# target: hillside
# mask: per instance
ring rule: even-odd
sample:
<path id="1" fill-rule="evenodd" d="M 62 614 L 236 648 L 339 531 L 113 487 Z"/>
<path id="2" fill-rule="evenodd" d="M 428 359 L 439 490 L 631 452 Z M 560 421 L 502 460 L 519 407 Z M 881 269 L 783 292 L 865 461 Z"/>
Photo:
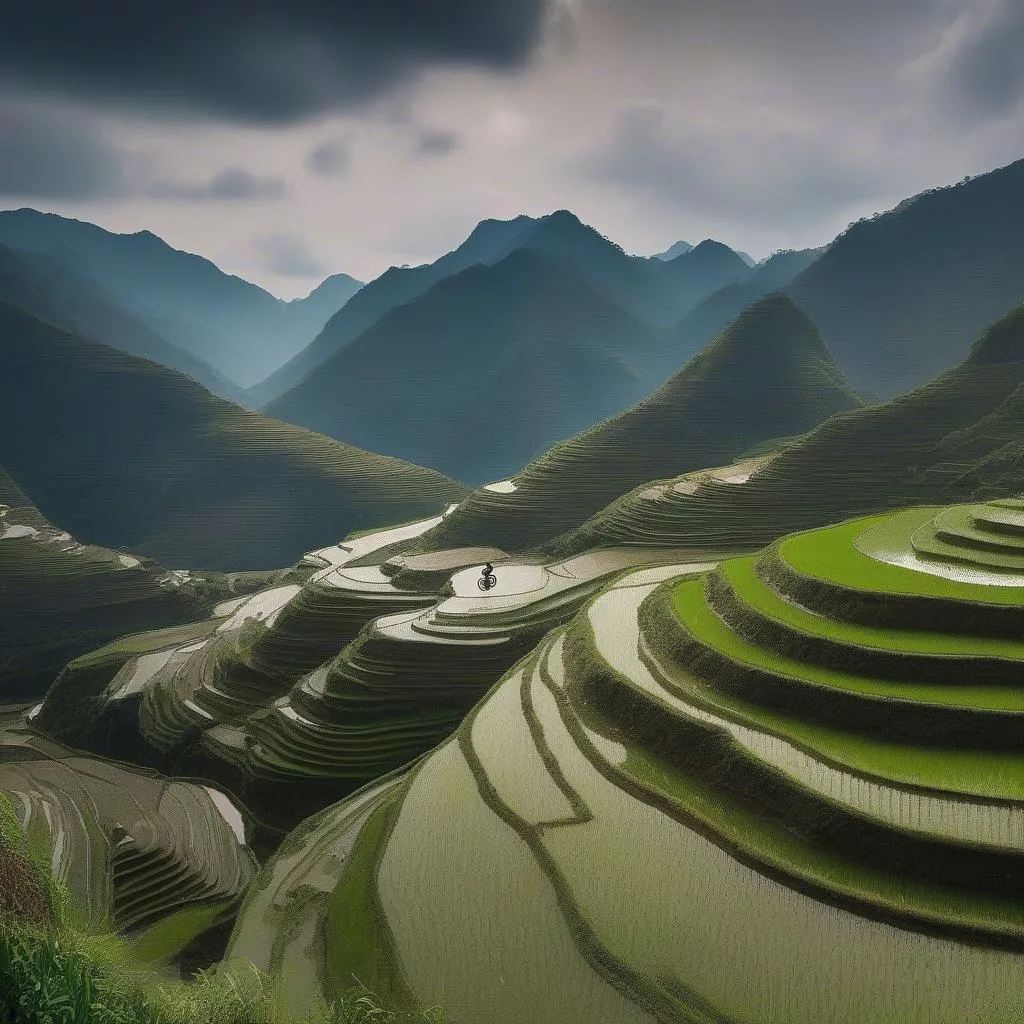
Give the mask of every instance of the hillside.
<path id="1" fill-rule="evenodd" d="M 176 250 L 149 231 L 118 235 L 89 223 L 26 209 L 0 211 L 0 245 L 50 256 L 54 260 L 83 268 L 119 305 L 173 345 L 206 362 L 235 383 L 246 387 L 267 375 L 307 344 L 316 331 L 320 310 L 314 305 L 284 303 L 255 285 L 222 271 L 206 258 Z"/>
<path id="2" fill-rule="evenodd" d="M 1018 494 L 1023 486 L 1014 473 L 1024 439 L 1020 416 L 1024 381 L 1024 309 L 1023 305 L 989 327 L 974 345 L 967 360 L 931 383 L 881 405 L 856 410 L 822 424 L 804 438 L 792 442 L 754 471 L 730 482 L 728 473 L 698 475 L 640 488 L 609 505 L 585 525 L 548 546 L 562 556 L 600 544 L 643 543 L 662 545 L 682 542 L 756 548 L 789 531 L 823 525 L 852 516 L 912 504 Z"/>
<path id="3" fill-rule="evenodd" d="M 664 349 L 656 335 L 597 293 L 569 263 L 533 249 L 519 249 L 493 266 L 478 265 L 442 281 L 420 298 L 387 314 L 372 328 L 326 362 L 298 386 L 266 407 L 267 414 L 376 451 L 405 458 L 479 484 L 514 471 L 557 441 L 629 406 L 659 384 L 678 364 L 673 353 Z"/>
<path id="4" fill-rule="evenodd" d="M 243 569 L 272 568 L 292 563 L 305 549 L 332 541 L 352 528 L 433 512 L 464 494 L 464 488 L 439 474 L 397 460 L 381 457 L 248 411 L 216 397 L 183 376 L 47 324 L 14 307 L 0 303 L 0 460 L 48 516 L 81 539 L 111 547 L 126 546 L 171 567 Z"/>
<path id="5" fill-rule="evenodd" d="M 854 224 L 785 290 L 818 324 L 837 361 L 856 388 L 872 389 L 885 399 L 928 381 L 965 358 L 972 342 L 987 325 L 1024 300 L 1024 251 L 1018 242 L 1024 230 L 1024 164 L 1024 160 L 947 188 L 933 190 L 908 200 L 882 216 Z"/>
<path id="6" fill-rule="evenodd" d="M 0 704 L 38 699 L 67 661 L 128 632 L 182 624 L 208 614 L 213 605 L 206 590 L 168 572 L 157 564 L 101 547 L 80 544 L 67 533 L 52 526 L 13 479 L 0 466 Z"/>
<path id="7" fill-rule="evenodd" d="M 661 388 L 635 408 L 551 449 L 513 478 L 514 489 L 506 492 L 478 490 L 430 536 L 430 543 L 442 547 L 484 542 L 512 550 L 530 547 L 578 525 L 617 496 L 645 481 L 728 462 L 760 441 L 804 432 L 834 414 L 859 405 L 810 320 L 786 296 L 772 295 L 746 310 L 709 348 L 692 359 Z"/>
<path id="8" fill-rule="evenodd" d="M 0 246 L 0 301 L 22 308 L 41 319 L 77 333 L 92 337 L 102 337 L 106 343 L 125 352 L 148 359 L 185 374 L 216 394 L 233 399 L 241 397 L 241 390 L 206 362 L 169 342 L 109 297 L 99 285 L 68 263 L 24 251 L 16 251 Z"/>

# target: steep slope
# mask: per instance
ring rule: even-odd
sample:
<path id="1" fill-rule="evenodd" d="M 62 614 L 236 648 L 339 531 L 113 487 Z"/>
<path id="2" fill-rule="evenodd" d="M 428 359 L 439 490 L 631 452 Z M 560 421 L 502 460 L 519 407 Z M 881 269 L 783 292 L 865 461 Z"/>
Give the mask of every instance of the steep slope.
<path id="1" fill-rule="evenodd" d="M 12 250 L 0 245 L 0 301 L 23 308 L 39 318 L 87 336 L 104 338 L 106 343 L 121 350 L 156 362 L 185 374 L 220 396 L 235 399 L 241 397 L 241 390 L 206 362 L 169 342 L 143 323 L 139 318 L 116 304 L 99 285 L 67 264 L 33 253 Z"/>
<path id="2" fill-rule="evenodd" d="M 480 222 L 463 244 L 432 263 L 414 267 L 392 267 L 379 277 L 368 283 L 325 324 L 324 328 L 306 347 L 268 377 L 249 389 L 248 400 L 254 407 L 262 407 L 297 385 L 316 368 L 371 327 L 387 312 L 419 297 L 444 278 L 460 272 L 476 264 L 493 262 L 496 254 L 535 223 L 530 217 L 521 216 L 509 221 L 487 220 Z"/>
<path id="3" fill-rule="evenodd" d="M 1004 494 L 1020 493 L 1021 481 L 1013 473 L 1024 436 L 1019 413 L 1024 392 L 1024 309 L 1023 305 L 988 328 L 974 346 L 968 360 L 931 383 L 881 405 L 856 410 L 833 419 L 783 449 L 738 483 L 704 474 L 640 488 L 609 505 L 583 527 L 552 544 L 550 550 L 564 555 L 600 544 L 642 543 L 665 545 L 683 542 L 741 547 L 760 546 L 791 530 L 818 526 L 856 515 L 913 503 L 931 503 L 991 496 L 994 486 L 1004 486 Z"/>
<path id="4" fill-rule="evenodd" d="M 387 454 L 400 456 L 474 483 L 496 479 L 517 469 L 557 440 L 618 412 L 650 391 L 670 372 L 675 361 L 656 336 L 595 292 L 570 264 L 533 249 L 519 249 L 494 266 L 477 265 L 436 285 L 420 299 L 388 313 L 370 330 L 322 365 L 304 382 L 265 408 L 270 415 Z"/>
<path id="5" fill-rule="evenodd" d="M 69 534 L 51 526 L 9 474 L 0 467 L 0 704 L 30 700 L 40 696 L 68 660 L 126 633 L 188 622 L 208 613 L 211 607 L 203 588 L 174 575 L 154 563 L 100 547 L 78 543 Z"/>
<path id="6" fill-rule="evenodd" d="M 949 188 L 933 190 L 908 200 L 882 216 L 855 224 L 828 247 L 827 251 L 786 289 L 819 325 L 824 338 L 854 386 L 876 390 L 881 397 L 889 397 L 923 383 L 961 361 L 983 328 L 1024 299 L 1024 251 L 1018 242 L 1024 230 L 1024 164 L 1024 160 Z"/>
<path id="7" fill-rule="evenodd" d="M 119 304 L 143 320 L 151 329 L 174 345 L 207 362 L 236 383 L 246 386 L 266 376 L 311 340 L 301 306 L 296 326 L 288 317 L 288 305 L 257 286 L 224 272 L 203 257 L 178 251 L 147 230 L 132 234 L 114 234 L 95 225 L 27 209 L 0 212 L 0 243 L 15 249 L 47 254 L 77 267 L 87 267 L 89 276 L 99 283 Z"/>
<path id="8" fill-rule="evenodd" d="M 642 482 L 706 466 L 723 464 L 764 439 L 788 436 L 805 431 L 830 416 L 859 405 L 810 320 L 787 297 L 774 294 L 748 309 L 706 350 L 694 358 L 665 385 L 633 409 L 555 447 L 516 476 L 512 492 L 476 491 L 430 538 L 441 548 L 486 540 L 509 551 L 529 547 L 577 525 L 621 493 Z"/>
<path id="9" fill-rule="evenodd" d="M 187 948 L 205 932 L 207 950 L 218 945 L 211 928 L 229 926 L 240 901 L 259 868 L 246 844 L 245 819 L 225 793 L 191 782 L 176 780 L 81 756 L 48 740 L 32 737 L 24 726 L 7 730 L 0 748 L 0 794 L 6 794 L 26 842 L 26 852 L 50 867 L 53 879 L 71 896 L 69 908 L 88 929 L 115 928 L 131 940 L 137 957 L 153 962 L 189 962 L 200 950 Z"/>
<path id="10" fill-rule="evenodd" d="M 0 460 L 47 514 L 80 538 L 114 547 L 124 545 L 174 567 L 248 569 L 291 564 L 305 549 L 333 540 L 350 529 L 432 512 L 464 493 L 464 488 L 439 474 L 400 461 L 377 456 L 242 409 L 214 396 L 181 375 L 48 325 L 20 310 L 0 303 Z"/>

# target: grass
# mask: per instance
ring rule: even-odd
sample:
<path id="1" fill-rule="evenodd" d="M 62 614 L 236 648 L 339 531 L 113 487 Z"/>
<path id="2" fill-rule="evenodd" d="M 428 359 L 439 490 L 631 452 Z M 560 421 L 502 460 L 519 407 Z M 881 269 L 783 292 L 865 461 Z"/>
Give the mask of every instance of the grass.
<path id="1" fill-rule="evenodd" d="M 255 968 L 226 975 L 204 970 L 185 983 L 146 966 L 146 955 L 159 953 L 152 939 L 137 946 L 114 934 L 85 932 L 73 918 L 66 892 L 50 876 L 46 862 L 32 854 L 9 797 L 0 792 L 0 978 L 0 1021 L 21 1024 L 276 1024 L 291 1020 L 273 984 Z M 318 1005 L 305 1024 L 443 1024 L 443 1015 L 439 1009 L 411 1012 L 387 1009 L 375 994 L 361 986 L 347 986 L 338 1001 Z"/>

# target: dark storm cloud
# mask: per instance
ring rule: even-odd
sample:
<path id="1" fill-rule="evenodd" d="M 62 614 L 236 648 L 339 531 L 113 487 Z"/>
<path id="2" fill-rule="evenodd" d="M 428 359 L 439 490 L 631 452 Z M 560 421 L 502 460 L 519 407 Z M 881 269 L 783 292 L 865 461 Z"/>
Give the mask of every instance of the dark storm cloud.
<path id="1" fill-rule="evenodd" d="M 279 177 L 260 177 L 247 170 L 235 167 L 222 170 L 207 182 L 170 181 L 156 182 L 145 189 L 145 194 L 150 198 L 165 200 L 200 201 L 271 199 L 283 198 L 287 193 L 286 183 Z"/>
<path id="2" fill-rule="evenodd" d="M 728 132 L 719 127 L 671 126 L 664 106 L 650 101 L 627 106 L 617 111 L 607 140 L 571 162 L 572 169 L 594 181 L 611 184 L 631 193 L 644 193 L 661 204 L 716 217 L 749 222 L 773 222 L 782 217 L 794 222 L 810 222 L 833 210 L 876 194 L 881 183 L 878 172 L 852 161 L 845 161 L 836 140 L 796 134 L 767 120 L 756 126 Z"/>
<path id="3" fill-rule="evenodd" d="M 120 196 L 128 190 L 125 158 L 119 150 L 105 140 L 100 130 L 93 124 L 66 113 L 29 106 L 17 106 L 0 103 L 0 195 L 54 199 L 93 199 Z"/>
<path id="4" fill-rule="evenodd" d="M 351 161 L 351 150 L 348 142 L 343 139 L 332 139 L 317 145 L 308 155 L 306 159 L 306 165 L 308 169 L 319 176 L 328 177 L 336 177 L 344 175 L 348 171 Z"/>
<path id="5" fill-rule="evenodd" d="M 325 272 L 323 267 L 313 254 L 305 240 L 296 234 L 285 233 L 258 236 L 253 241 L 253 247 L 263 260 L 264 267 L 274 273 L 284 276 L 306 278 L 321 275 Z"/>
<path id="6" fill-rule="evenodd" d="M 144 5 L 135 0 L 25 0 L 0 7 L 0 82 L 50 94 L 60 91 L 143 109 L 156 107 L 254 122 L 287 123 L 334 108 L 370 101 L 432 64 L 466 64 L 511 71 L 526 62 L 542 38 L 549 0 L 267 0 L 156 0 Z"/>
<path id="7" fill-rule="evenodd" d="M 946 86 L 970 115 L 999 116 L 1012 111 L 1024 97 L 1024 4 L 1019 0 L 975 0 L 964 5 L 960 19 L 950 33 Z"/>
<path id="8" fill-rule="evenodd" d="M 450 130 L 424 129 L 418 133 L 415 144 L 415 150 L 417 154 L 427 156 L 442 156 L 450 153 L 458 148 L 460 142 L 458 134 Z"/>

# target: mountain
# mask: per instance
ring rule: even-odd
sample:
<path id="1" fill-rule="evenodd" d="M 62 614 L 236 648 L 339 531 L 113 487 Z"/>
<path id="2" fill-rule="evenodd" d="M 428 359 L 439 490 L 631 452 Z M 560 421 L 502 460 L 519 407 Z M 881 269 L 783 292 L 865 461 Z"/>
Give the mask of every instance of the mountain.
<path id="1" fill-rule="evenodd" d="M 1024 231 L 1024 164 L 1024 160 L 947 188 L 935 189 L 905 201 L 884 215 L 855 223 L 785 290 L 819 325 L 824 338 L 852 383 L 889 397 L 926 382 L 962 360 L 984 327 L 1024 300 L 1024 250 L 1019 243 Z"/>
<path id="2" fill-rule="evenodd" d="M 688 242 L 680 240 L 675 243 L 665 251 L 649 258 L 665 261 L 671 260 L 692 250 L 694 246 Z"/>
<path id="3" fill-rule="evenodd" d="M 346 274 L 335 274 L 325 279 L 305 297 L 288 301 L 285 305 L 288 318 L 296 331 L 304 338 L 312 339 L 321 331 L 329 319 L 349 301 L 363 286 L 362 282 Z"/>
<path id="4" fill-rule="evenodd" d="M 719 242 L 709 239 L 703 241 L 690 251 L 659 265 L 660 275 L 671 296 L 668 315 L 671 319 L 662 321 L 663 326 L 673 323 L 686 314 L 698 303 L 727 286 L 743 282 L 750 278 L 752 272 L 748 265 L 730 248 Z"/>
<path id="5" fill-rule="evenodd" d="M 930 504 L 1020 494 L 1023 488 L 1017 470 L 1024 466 L 1024 304 L 985 329 L 964 362 L 928 384 L 884 403 L 855 410 L 833 419 L 784 447 L 740 485 L 712 479 L 692 480 L 683 489 L 653 497 L 636 491 L 611 504 L 579 529 L 550 547 L 561 554 L 587 550 L 595 544 L 623 543 L 670 544 L 686 537 L 686 543 L 758 548 L 787 532 L 820 526 L 854 516 L 914 504 Z"/>
<path id="6" fill-rule="evenodd" d="M 83 540 L 112 547 L 125 546 L 173 567 L 242 569 L 269 568 L 292 563 L 305 549 L 332 542 L 353 528 L 433 513 L 464 493 L 464 487 L 432 471 L 372 454 L 248 411 L 216 397 L 182 375 L 52 326 L 7 303 L 0 306 L 0 461 L 33 497 L 43 513 Z"/>
<path id="7" fill-rule="evenodd" d="M 666 330 L 666 347 L 682 354 L 687 357 L 700 351 L 749 306 L 788 285 L 820 255 L 820 249 L 779 252 L 698 302 L 681 320 Z"/>
<path id="8" fill-rule="evenodd" d="M 241 390 L 203 360 L 172 344 L 148 327 L 138 318 L 116 304 L 97 283 L 68 265 L 37 254 L 0 247 L 0 300 L 23 308 L 39 318 L 84 335 L 104 338 L 107 343 L 125 352 L 152 360 L 189 376 L 216 394 L 233 399 L 241 398 Z"/>
<path id="9" fill-rule="evenodd" d="M 589 285 L 645 325 L 659 329 L 677 321 L 693 303 L 749 269 L 737 258 L 729 266 L 711 242 L 694 261 L 675 265 L 626 255 L 622 249 L 564 209 L 538 219 L 522 217 L 510 222 L 483 221 L 462 246 L 430 265 L 412 268 L 393 268 L 363 288 L 331 321 L 308 348 L 248 393 L 249 404 L 265 407 L 308 376 L 312 371 L 374 324 L 386 312 L 420 296 L 438 282 L 475 264 L 493 265 L 519 249 L 535 249 L 570 262 Z"/>
<path id="10" fill-rule="evenodd" d="M 316 368 L 372 326 L 387 312 L 419 297 L 439 281 L 479 263 L 491 263 L 496 255 L 536 223 L 532 218 L 521 216 L 508 221 L 483 220 L 461 245 L 432 263 L 414 267 L 392 267 L 366 285 L 330 319 L 311 343 L 265 379 L 249 389 L 248 403 L 261 408 L 295 386 Z"/>
<path id="11" fill-rule="evenodd" d="M 245 387 L 266 376 L 310 341 L 309 322 L 317 319 L 299 305 L 296 319 L 289 318 L 290 306 L 253 284 L 223 272 L 203 257 L 178 251 L 147 230 L 131 234 L 116 234 L 89 223 L 27 209 L 0 211 L 0 245 L 50 256 L 75 268 L 83 268 L 120 305 L 173 345 L 207 362 L 232 381 Z"/>
<path id="12" fill-rule="evenodd" d="M 504 494 L 478 490 L 432 533 L 431 545 L 443 548 L 477 543 L 482 537 L 508 551 L 529 548 L 577 525 L 619 495 L 644 482 L 675 475 L 701 467 L 724 464 L 762 440 L 802 433 L 829 417 L 860 405 L 810 319 L 787 297 L 775 293 L 748 309 L 709 347 L 694 358 L 654 394 L 629 411 L 551 449 L 513 478 L 515 490 Z"/>
<path id="13" fill-rule="evenodd" d="M 655 335 L 593 289 L 571 263 L 531 248 L 518 250 L 492 266 L 478 264 L 437 284 L 422 297 L 383 316 L 377 324 L 321 366 L 303 382 L 265 408 L 269 415 L 388 454 L 397 455 L 472 482 L 494 480 L 514 471 L 556 441 L 631 405 L 663 380 L 677 362 Z"/>

